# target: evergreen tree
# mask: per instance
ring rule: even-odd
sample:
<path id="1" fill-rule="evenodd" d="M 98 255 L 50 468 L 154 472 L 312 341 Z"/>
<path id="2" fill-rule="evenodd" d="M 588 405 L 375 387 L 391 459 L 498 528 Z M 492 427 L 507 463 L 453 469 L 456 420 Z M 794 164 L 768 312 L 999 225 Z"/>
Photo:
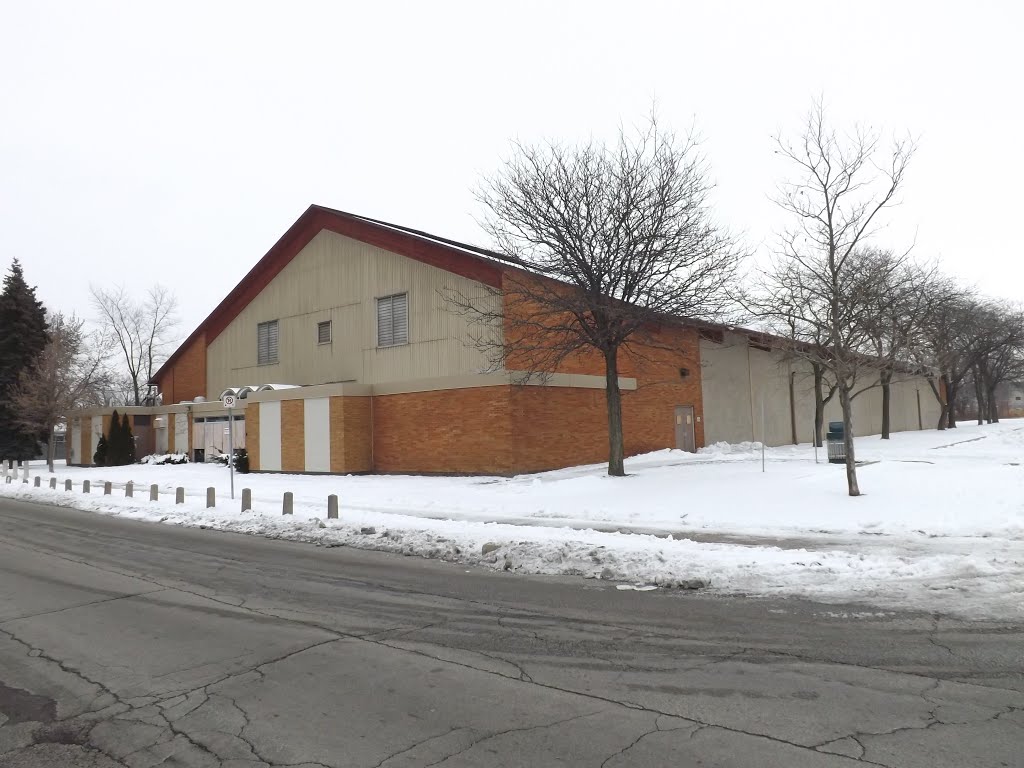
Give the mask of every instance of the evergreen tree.
<path id="1" fill-rule="evenodd" d="M 93 457 L 94 464 L 98 466 L 105 466 L 108 464 L 109 452 L 107 437 L 102 434 L 97 442 L 97 447 Z"/>
<path id="2" fill-rule="evenodd" d="M 36 297 L 35 288 L 27 285 L 20 262 L 16 258 L 3 281 L 3 289 L 0 293 L 0 458 L 24 460 L 36 457 L 42 435 L 19 425 L 13 402 L 13 392 L 23 372 L 28 371 L 42 352 L 48 341 L 46 315 L 43 305 Z"/>
<path id="3" fill-rule="evenodd" d="M 130 420 L 127 414 L 122 418 L 120 445 L 122 453 L 120 457 L 122 465 L 133 464 L 136 462 L 134 437 Z"/>
<path id="4" fill-rule="evenodd" d="M 124 463 L 122 459 L 123 453 L 123 448 L 121 422 L 118 412 L 115 410 L 112 415 L 110 424 L 107 435 L 108 452 L 107 461 L 107 466 L 119 466 Z"/>

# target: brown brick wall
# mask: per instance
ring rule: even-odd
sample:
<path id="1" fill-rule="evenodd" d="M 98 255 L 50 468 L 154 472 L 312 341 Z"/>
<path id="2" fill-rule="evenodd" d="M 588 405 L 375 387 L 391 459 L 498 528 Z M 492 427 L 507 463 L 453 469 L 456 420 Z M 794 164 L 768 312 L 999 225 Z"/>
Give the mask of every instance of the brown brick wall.
<path id="1" fill-rule="evenodd" d="M 249 459 L 249 463 L 251 471 L 256 471 L 260 469 L 259 459 L 260 455 L 260 442 L 259 438 L 260 412 L 259 403 L 253 402 L 247 406 L 245 413 L 245 422 L 246 448 Z"/>
<path id="2" fill-rule="evenodd" d="M 299 399 L 281 401 L 281 452 L 282 472 L 305 472 L 304 408 L 304 400 Z"/>
<path id="3" fill-rule="evenodd" d="M 371 414 L 372 399 L 368 397 L 330 397 L 330 434 L 331 472 L 337 474 L 368 472 L 372 470 L 372 437 Z"/>
<path id="4" fill-rule="evenodd" d="M 510 386 L 499 386 L 379 396 L 373 397 L 373 454 L 374 470 L 384 472 L 471 473 L 509 473 L 513 471 L 510 437 Z"/>
<path id="5" fill-rule="evenodd" d="M 163 395 L 163 404 L 169 405 L 192 400 L 198 396 L 207 397 L 206 386 L 206 375 L 207 349 L 205 335 L 200 334 L 180 355 L 169 369 L 164 372 L 158 382 L 158 389 Z"/>
<path id="6" fill-rule="evenodd" d="M 92 417 L 86 417 L 81 420 L 80 446 L 81 464 L 86 466 L 93 465 L 93 453 L 91 449 L 92 421 Z"/>

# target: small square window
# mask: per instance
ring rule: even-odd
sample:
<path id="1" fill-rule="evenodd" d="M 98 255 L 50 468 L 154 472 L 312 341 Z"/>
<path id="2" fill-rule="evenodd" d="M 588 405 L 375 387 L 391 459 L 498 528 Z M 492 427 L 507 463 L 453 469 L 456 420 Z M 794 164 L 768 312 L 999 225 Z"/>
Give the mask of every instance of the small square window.
<path id="1" fill-rule="evenodd" d="M 317 340 L 318 344 L 328 344 L 332 342 L 332 323 L 329 321 L 317 322 Z"/>
<path id="2" fill-rule="evenodd" d="M 279 329 L 277 320 L 259 323 L 257 331 L 258 341 L 258 365 L 265 365 L 276 364 L 278 360 Z"/>
<path id="3" fill-rule="evenodd" d="M 384 347 L 408 344 L 408 297 L 406 293 L 377 298 L 377 347 Z"/>

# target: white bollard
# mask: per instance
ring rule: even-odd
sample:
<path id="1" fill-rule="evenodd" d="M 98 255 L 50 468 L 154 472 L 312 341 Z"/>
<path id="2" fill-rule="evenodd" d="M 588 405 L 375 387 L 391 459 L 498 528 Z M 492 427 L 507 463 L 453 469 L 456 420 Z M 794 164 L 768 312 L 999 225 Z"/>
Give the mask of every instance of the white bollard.
<path id="1" fill-rule="evenodd" d="M 159 488 L 157 484 L 152 484 L 150 487 L 150 501 L 158 501 L 159 495 Z"/>
<path id="2" fill-rule="evenodd" d="M 175 494 L 175 504 L 183 504 L 185 499 L 185 489 L 182 487 L 177 487 Z"/>
<path id="3" fill-rule="evenodd" d="M 89 480 L 84 480 L 82 486 L 82 493 L 86 494 L 90 493 L 90 489 L 91 485 Z"/>
<path id="4" fill-rule="evenodd" d="M 49 488 L 55 490 L 56 488 L 57 482 L 57 478 L 55 477 L 51 477 L 49 483 Z"/>
<path id="5" fill-rule="evenodd" d="M 241 510 L 239 511 L 244 512 L 252 509 L 251 494 L 251 489 L 247 488 L 243 488 L 242 491 Z"/>
<path id="6" fill-rule="evenodd" d="M 103 495 L 112 495 L 112 483 L 109 481 L 105 481 L 103 488 Z"/>
<path id="7" fill-rule="evenodd" d="M 327 515 L 328 519 L 338 519 L 338 496 L 333 494 L 328 496 L 328 511 Z"/>
<path id="8" fill-rule="evenodd" d="M 72 482 L 70 479 L 66 479 L 68 480 L 65 480 L 65 491 L 71 492 L 72 488 Z"/>
<path id="9" fill-rule="evenodd" d="M 215 487 L 208 487 L 206 495 L 206 508 L 212 508 L 216 506 L 216 502 Z"/>
<path id="10" fill-rule="evenodd" d="M 34 487 L 38 489 L 41 485 L 41 477 L 37 475 L 34 479 Z"/>
<path id="11" fill-rule="evenodd" d="M 133 490 L 134 486 L 132 481 L 127 481 L 125 488 L 125 498 L 133 498 Z"/>
<path id="12" fill-rule="evenodd" d="M 282 515 L 293 515 L 293 492 L 285 492 L 283 499 L 283 508 Z"/>

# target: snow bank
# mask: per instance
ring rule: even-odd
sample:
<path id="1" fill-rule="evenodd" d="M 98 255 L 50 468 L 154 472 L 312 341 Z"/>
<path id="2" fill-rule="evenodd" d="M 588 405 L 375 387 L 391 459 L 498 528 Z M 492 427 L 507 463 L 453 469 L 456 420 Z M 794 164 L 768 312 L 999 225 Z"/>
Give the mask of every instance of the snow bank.
<path id="1" fill-rule="evenodd" d="M 851 601 L 975 617 L 1024 618 L 1024 428 L 1012 423 L 944 432 L 903 433 L 888 441 L 858 437 L 863 498 L 846 497 L 842 467 L 816 462 L 810 445 L 767 449 L 766 473 L 761 471 L 760 445 L 711 446 L 700 454 L 661 451 L 627 460 L 627 478 L 607 478 L 601 465 L 512 478 L 356 476 L 235 475 L 236 489 L 252 488 L 254 510 L 243 512 L 228 498 L 228 470 L 222 466 L 198 465 L 71 469 L 57 473 L 76 482 L 74 494 L 0 483 L 0 493 L 125 517 L 307 541 L 324 546 L 350 546 L 441 559 L 495 569 L 599 578 L 635 585 L 692 586 L 702 583 L 715 593 L 801 596 L 824 601 Z M 155 504 L 121 497 L 85 496 L 79 491 L 82 479 L 143 487 L 156 482 L 166 500 Z M 326 496 L 339 495 L 342 520 L 326 520 Z M 217 487 L 219 507 L 206 511 L 203 503 L 206 486 Z M 283 492 L 294 492 L 295 515 L 280 516 Z M 172 504 L 176 485 L 188 489 L 184 506 Z"/>

